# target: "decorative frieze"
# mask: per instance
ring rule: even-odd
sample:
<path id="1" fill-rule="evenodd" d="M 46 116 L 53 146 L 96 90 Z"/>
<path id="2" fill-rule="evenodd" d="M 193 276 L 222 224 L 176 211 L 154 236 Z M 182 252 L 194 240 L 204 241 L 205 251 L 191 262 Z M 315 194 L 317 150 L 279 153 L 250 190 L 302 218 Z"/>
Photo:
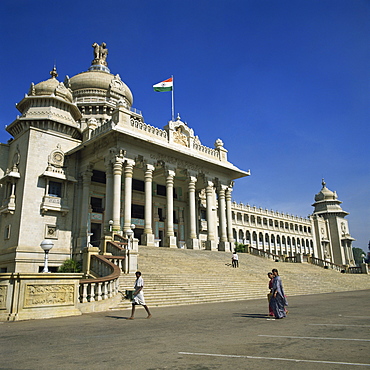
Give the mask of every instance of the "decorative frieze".
<path id="1" fill-rule="evenodd" d="M 64 284 L 60 285 L 54 284 L 27 284 L 25 289 L 25 293 L 24 308 L 30 308 L 42 306 L 42 307 L 49 306 L 74 305 L 75 289 L 74 284 Z"/>
<path id="2" fill-rule="evenodd" d="M 167 163 L 172 164 L 179 168 L 184 168 L 190 170 L 204 173 L 208 173 L 206 170 L 201 167 L 197 165 L 186 162 L 182 160 L 177 159 L 177 158 L 157 153 L 151 153 L 150 156 L 151 159 L 154 159 L 158 161 L 163 161 Z"/>
<path id="3" fill-rule="evenodd" d="M 0 286 L 0 309 L 6 309 L 6 300 L 7 296 L 8 286 Z"/>

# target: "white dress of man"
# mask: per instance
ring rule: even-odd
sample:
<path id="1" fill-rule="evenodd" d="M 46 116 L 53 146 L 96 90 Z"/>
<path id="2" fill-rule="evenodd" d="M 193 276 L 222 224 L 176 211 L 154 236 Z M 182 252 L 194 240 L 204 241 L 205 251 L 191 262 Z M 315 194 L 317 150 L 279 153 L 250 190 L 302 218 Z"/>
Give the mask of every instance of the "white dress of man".
<path id="1" fill-rule="evenodd" d="M 134 288 L 136 292 L 136 290 L 140 289 L 141 286 L 142 288 L 138 294 L 134 296 L 132 303 L 134 303 L 140 305 L 145 305 L 144 292 L 143 293 L 144 282 L 143 278 L 141 276 L 136 279 Z"/>

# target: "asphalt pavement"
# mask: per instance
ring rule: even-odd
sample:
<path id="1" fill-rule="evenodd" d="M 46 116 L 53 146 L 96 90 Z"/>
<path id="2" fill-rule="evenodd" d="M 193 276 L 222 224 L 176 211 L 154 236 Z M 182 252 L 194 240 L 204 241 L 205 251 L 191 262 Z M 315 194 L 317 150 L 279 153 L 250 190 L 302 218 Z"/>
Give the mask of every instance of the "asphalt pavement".
<path id="1" fill-rule="evenodd" d="M 134 320 L 127 320 L 131 311 L 126 310 L 87 314 L 73 317 L 0 323 L 0 369 L 100 369 L 154 369 L 204 370 L 209 369 L 340 369 L 370 368 L 370 290 L 289 297 L 288 318 L 272 321 L 267 315 L 268 308 L 266 299 L 158 308 L 150 307 L 153 317 L 147 320 L 143 307 L 137 307 Z"/>

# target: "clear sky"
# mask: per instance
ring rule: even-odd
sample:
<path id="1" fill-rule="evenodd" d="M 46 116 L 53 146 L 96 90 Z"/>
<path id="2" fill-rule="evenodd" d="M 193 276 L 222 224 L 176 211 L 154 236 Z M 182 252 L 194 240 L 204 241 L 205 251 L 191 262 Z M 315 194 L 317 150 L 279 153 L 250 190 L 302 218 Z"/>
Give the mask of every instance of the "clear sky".
<path id="1" fill-rule="evenodd" d="M 147 123 L 162 128 L 171 117 L 171 93 L 154 93 L 151 86 L 174 75 L 175 87 L 175 109 L 194 131 L 204 145 L 212 147 L 217 137 L 223 140 L 231 162 L 244 170 L 251 169 L 251 176 L 236 181 L 233 197 L 235 201 L 305 217 L 313 212 L 314 195 L 320 191 L 323 177 L 328 188 L 338 193 L 343 209 L 349 212 L 350 232 L 357 240 L 353 245 L 366 250 L 370 235 L 370 64 L 370 0 L 364 0 L 187 0 L 114 0 L 95 1 L 3 0 L 0 6 L 2 50 L 0 61 L 0 141 L 5 142 L 10 138 L 3 128 L 12 122 L 18 113 L 15 106 L 28 91 L 31 82 L 37 83 L 50 77 L 49 72 L 56 63 L 60 81 L 88 69 L 93 58 L 92 43 L 106 42 L 109 50 L 108 64 L 112 74 L 119 74 L 132 91 L 134 98 L 134 107 L 141 110 Z"/>

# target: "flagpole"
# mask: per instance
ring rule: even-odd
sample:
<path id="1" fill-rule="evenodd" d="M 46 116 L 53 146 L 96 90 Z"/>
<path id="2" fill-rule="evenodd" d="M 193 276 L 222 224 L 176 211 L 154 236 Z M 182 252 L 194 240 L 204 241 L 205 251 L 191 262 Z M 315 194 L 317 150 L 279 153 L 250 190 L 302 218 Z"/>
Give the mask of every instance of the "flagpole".
<path id="1" fill-rule="evenodd" d="M 171 76 L 172 78 L 172 121 L 174 121 L 174 84 L 173 75 Z"/>

